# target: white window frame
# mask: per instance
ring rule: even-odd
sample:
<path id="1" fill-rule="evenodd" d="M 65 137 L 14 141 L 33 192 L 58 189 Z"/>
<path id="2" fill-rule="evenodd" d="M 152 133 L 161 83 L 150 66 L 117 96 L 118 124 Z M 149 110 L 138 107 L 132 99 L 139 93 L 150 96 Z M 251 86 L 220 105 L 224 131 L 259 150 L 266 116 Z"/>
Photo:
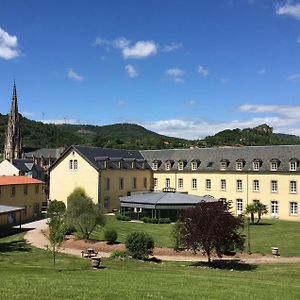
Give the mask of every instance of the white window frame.
<path id="1" fill-rule="evenodd" d="M 298 202 L 294 201 L 290 201 L 289 204 L 289 212 L 290 216 L 298 216 Z"/>
<path id="2" fill-rule="evenodd" d="M 158 184 L 158 178 L 153 178 L 153 184 L 154 188 L 157 188 Z"/>
<path id="3" fill-rule="evenodd" d="M 276 200 L 272 200 L 271 203 L 271 214 L 273 217 L 277 217 L 279 213 L 279 208 L 278 201 Z"/>
<path id="4" fill-rule="evenodd" d="M 260 190 L 260 184 L 259 180 L 255 179 L 257 180 L 253 180 L 253 192 L 259 192 Z"/>
<path id="5" fill-rule="evenodd" d="M 166 178 L 165 181 L 165 186 L 166 188 L 170 188 L 171 184 L 170 178 Z"/>
<path id="6" fill-rule="evenodd" d="M 192 189 L 195 190 L 197 189 L 197 179 L 196 178 L 192 178 Z"/>
<path id="7" fill-rule="evenodd" d="M 226 161 L 222 161 L 221 163 L 220 161 L 220 170 L 224 171 L 225 170 L 227 169 L 227 162 Z"/>
<path id="8" fill-rule="evenodd" d="M 271 180 L 271 193 L 277 193 L 278 191 L 278 181 L 276 180 Z"/>
<path id="9" fill-rule="evenodd" d="M 254 162 L 253 163 L 253 171 L 259 171 L 260 165 L 261 164 L 257 161 L 256 161 Z"/>
<path id="10" fill-rule="evenodd" d="M 276 161 L 274 161 L 270 163 L 270 171 L 277 171 L 278 169 L 278 162 Z"/>
<path id="11" fill-rule="evenodd" d="M 291 161 L 289 164 L 290 167 L 289 168 L 290 171 L 296 171 L 297 169 L 297 162 L 295 161 Z"/>
<path id="12" fill-rule="evenodd" d="M 171 169 L 171 163 L 170 162 L 166 162 L 165 165 L 165 169 L 166 171 L 170 171 Z"/>
<path id="13" fill-rule="evenodd" d="M 241 179 L 237 179 L 236 182 L 236 190 L 239 192 L 243 191 L 243 183 Z"/>
<path id="14" fill-rule="evenodd" d="M 183 189 L 184 185 L 184 183 L 183 178 L 179 178 L 178 181 L 178 189 Z"/>
<path id="15" fill-rule="evenodd" d="M 237 162 L 236 163 L 236 169 L 237 171 L 241 171 L 243 168 L 243 162 L 239 161 Z"/>
<path id="16" fill-rule="evenodd" d="M 156 171 L 157 169 L 158 171 L 158 162 L 153 162 L 152 167 L 152 169 Z"/>
<path id="17" fill-rule="evenodd" d="M 69 170 L 73 170 L 73 159 L 70 159 L 69 162 Z"/>
<path id="18" fill-rule="evenodd" d="M 192 171 L 196 171 L 197 169 L 197 162 L 196 161 L 192 161 L 191 164 L 191 169 Z"/>
<path id="19" fill-rule="evenodd" d="M 236 199 L 236 211 L 237 215 L 243 214 L 243 199 Z"/>
<path id="20" fill-rule="evenodd" d="M 227 185 L 226 179 L 221 179 L 220 182 L 220 190 L 222 191 L 226 191 Z"/>
<path id="21" fill-rule="evenodd" d="M 295 180 L 291 180 L 289 185 L 290 187 L 290 193 L 293 194 L 297 193 L 297 181 Z"/>
<path id="22" fill-rule="evenodd" d="M 207 190 L 211 190 L 212 186 L 212 184 L 211 179 L 206 179 L 205 182 L 205 189 Z"/>
<path id="23" fill-rule="evenodd" d="M 178 164 L 178 170 L 183 170 L 184 165 L 183 162 L 184 161 L 179 161 Z"/>

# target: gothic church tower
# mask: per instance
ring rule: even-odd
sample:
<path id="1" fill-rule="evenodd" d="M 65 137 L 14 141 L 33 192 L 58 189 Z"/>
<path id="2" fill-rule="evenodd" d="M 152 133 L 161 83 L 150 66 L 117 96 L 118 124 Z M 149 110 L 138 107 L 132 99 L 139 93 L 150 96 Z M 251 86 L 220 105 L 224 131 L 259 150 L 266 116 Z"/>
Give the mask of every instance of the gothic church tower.
<path id="1" fill-rule="evenodd" d="M 8 120 L 8 124 L 6 133 L 4 151 L 4 158 L 8 160 L 11 160 L 17 158 L 21 158 L 21 145 L 20 122 L 20 116 L 18 112 L 17 94 L 16 91 L 16 85 L 14 82 L 13 91 L 11 109 Z"/>

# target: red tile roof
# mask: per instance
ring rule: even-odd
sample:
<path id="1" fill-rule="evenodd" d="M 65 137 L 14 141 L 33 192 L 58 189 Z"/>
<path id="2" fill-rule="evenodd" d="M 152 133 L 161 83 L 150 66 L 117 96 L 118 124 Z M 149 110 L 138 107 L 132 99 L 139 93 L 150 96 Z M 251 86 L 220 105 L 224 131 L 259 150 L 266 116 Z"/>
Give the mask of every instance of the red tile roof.
<path id="1" fill-rule="evenodd" d="M 0 176 L 0 185 L 10 185 L 27 184 L 43 184 L 43 181 L 42 181 L 32 178 L 25 176 Z"/>

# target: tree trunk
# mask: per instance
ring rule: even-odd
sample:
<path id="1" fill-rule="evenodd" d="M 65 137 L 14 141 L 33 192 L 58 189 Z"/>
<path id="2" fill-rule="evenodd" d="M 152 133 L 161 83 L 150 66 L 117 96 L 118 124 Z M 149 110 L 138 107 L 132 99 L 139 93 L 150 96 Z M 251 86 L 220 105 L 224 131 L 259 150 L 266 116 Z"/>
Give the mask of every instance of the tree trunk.
<path id="1" fill-rule="evenodd" d="M 52 248 L 53 254 L 53 266 L 55 269 L 56 263 L 56 251 L 55 247 Z"/>
<path id="2" fill-rule="evenodd" d="M 253 225 L 254 223 L 254 213 L 251 213 L 251 221 Z"/>
<path id="3" fill-rule="evenodd" d="M 260 222 L 261 218 L 261 213 L 258 213 L 258 217 L 257 224 Z"/>

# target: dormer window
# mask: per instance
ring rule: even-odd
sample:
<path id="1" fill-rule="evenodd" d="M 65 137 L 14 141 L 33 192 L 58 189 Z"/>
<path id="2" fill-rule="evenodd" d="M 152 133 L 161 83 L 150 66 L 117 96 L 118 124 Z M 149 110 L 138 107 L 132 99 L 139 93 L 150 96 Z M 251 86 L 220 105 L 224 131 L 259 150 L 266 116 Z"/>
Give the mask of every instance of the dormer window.
<path id="1" fill-rule="evenodd" d="M 276 161 L 271 161 L 270 170 L 273 171 L 277 171 L 278 167 L 278 162 Z"/>
<path id="2" fill-rule="evenodd" d="M 290 158 L 289 165 L 289 170 L 292 171 L 296 171 L 298 166 L 298 160 L 295 158 L 291 159 Z"/>
<path id="3" fill-rule="evenodd" d="M 133 160 L 131 163 L 131 168 L 133 169 L 135 166 L 135 162 Z"/>
<path id="4" fill-rule="evenodd" d="M 158 162 L 156 161 L 154 162 L 153 162 L 152 166 L 153 170 L 158 170 Z"/>
<path id="5" fill-rule="evenodd" d="M 220 162 L 220 170 L 224 170 L 222 171 L 226 170 L 229 164 L 229 161 L 226 159 L 222 159 Z"/>
<path id="6" fill-rule="evenodd" d="M 118 168 L 122 169 L 120 168 L 122 168 L 122 162 L 120 160 L 118 163 Z"/>
<path id="7" fill-rule="evenodd" d="M 104 168 L 107 168 L 107 161 L 104 161 L 103 166 L 104 164 Z"/>
<path id="8" fill-rule="evenodd" d="M 169 171 L 171 168 L 171 163 L 170 162 L 166 162 L 165 165 L 165 170 Z"/>
<path id="9" fill-rule="evenodd" d="M 253 164 L 253 170 L 255 171 L 259 171 L 260 163 L 258 161 L 254 161 Z"/>
<path id="10" fill-rule="evenodd" d="M 197 166 L 198 168 L 197 163 L 196 161 L 192 161 L 191 165 L 191 169 L 194 171 L 197 170 Z"/>
<path id="11" fill-rule="evenodd" d="M 179 161 L 178 164 L 178 170 L 183 170 L 184 165 L 183 161 Z"/>
<path id="12" fill-rule="evenodd" d="M 237 161 L 236 164 L 236 170 L 241 171 L 243 168 L 243 162 L 241 161 Z"/>

